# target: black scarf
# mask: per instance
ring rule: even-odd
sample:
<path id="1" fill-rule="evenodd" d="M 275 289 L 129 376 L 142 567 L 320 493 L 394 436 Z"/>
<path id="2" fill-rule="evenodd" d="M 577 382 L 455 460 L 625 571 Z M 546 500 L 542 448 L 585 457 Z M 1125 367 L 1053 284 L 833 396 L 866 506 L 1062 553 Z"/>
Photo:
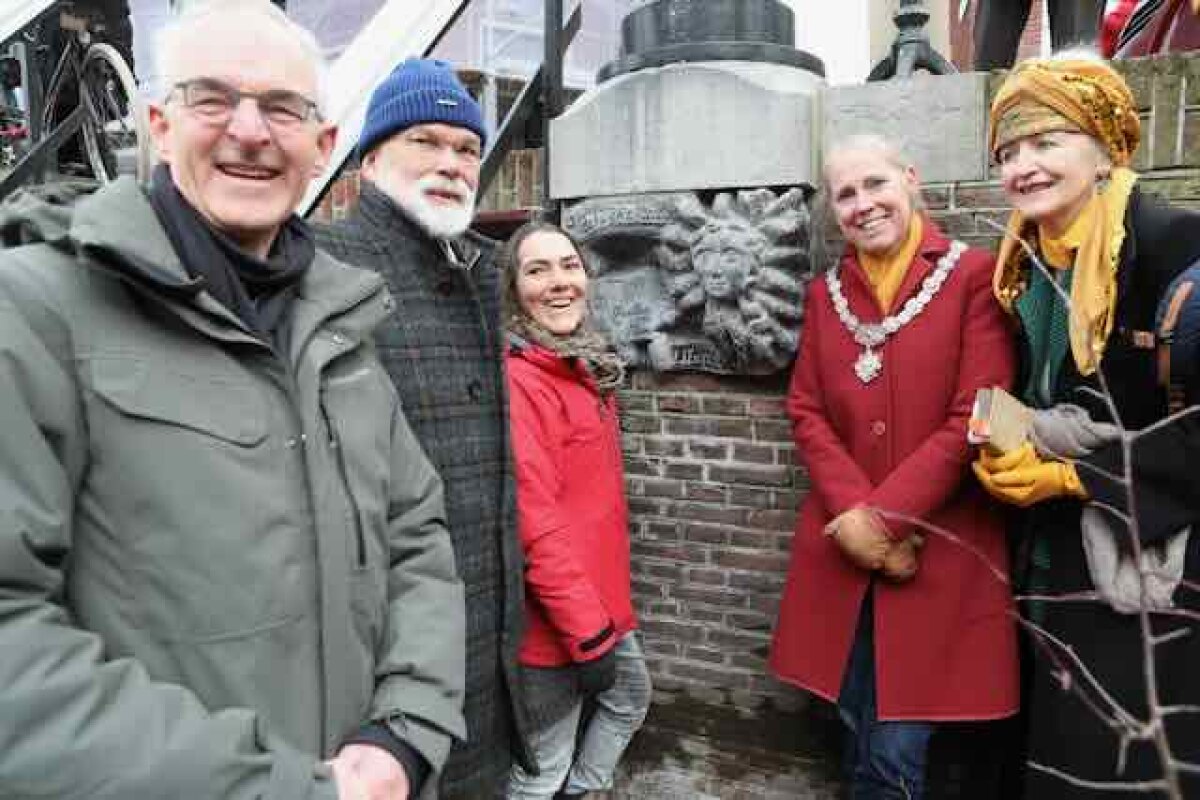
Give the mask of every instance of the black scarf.
<path id="1" fill-rule="evenodd" d="M 180 193 L 166 165 L 161 163 L 155 170 L 148 195 L 154 209 L 188 274 L 203 281 L 203 286 L 252 331 L 268 342 L 278 344 L 286 327 L 284 323 L 300 282 L 315 257 L 315 244 L 309 228 L 299 217 L 292 215 L 281 226 L 265 261 L 247 252 L 209 224 Z"/>

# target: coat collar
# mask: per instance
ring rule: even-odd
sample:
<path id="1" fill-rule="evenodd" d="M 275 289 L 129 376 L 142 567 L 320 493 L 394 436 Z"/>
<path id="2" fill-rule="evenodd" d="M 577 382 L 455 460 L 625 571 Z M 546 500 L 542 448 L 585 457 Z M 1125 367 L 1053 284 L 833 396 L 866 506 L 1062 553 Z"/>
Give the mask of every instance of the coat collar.
<path id="1" fill-rule="evenodd" d="M 509 332 L 506 340 L 509 357 L 519 358 L 556 377 L 579 382 L 594 390 L 597 389 L 595 379 L 579 358 L 567 358 L 544 346 L 534 343 L 515 333 Z"/>
<path id="2" fill-rule="evenodd" d="M 927 215 L 923 215 L 924 231 L 921 243 L 912 263 L 907 271 L 895 298 L 893 309 L 900 309 L 908 298 L 917 292 L 925 279 L 933 270 L 938 260 L 949 251 L 951 242 Z"/>
<path id="3" fill-rule="evenodd" d="M 233 314 L 203 292 L 203 282 L 188 275 L 141 187 L 131 178 L 122 178 L 80 201 L 72 216 L 69 239 L 78 253 L 93 267 L 112 274 L 149 293 L 172 302 L 191 323 L 220 338 L 258 340 L 248 335 Z M 295 341 L 303 340 L 309 332 L 336 316 L 345 334 L 357 339 L 365 336 L 384 314 L 383 307 L 389 303 L 382 278 L 369 271 L 348 267 L 319 251 L 299 287 L 294 314 Z M 215 327 L 210 320 L 221 320 Z"/>

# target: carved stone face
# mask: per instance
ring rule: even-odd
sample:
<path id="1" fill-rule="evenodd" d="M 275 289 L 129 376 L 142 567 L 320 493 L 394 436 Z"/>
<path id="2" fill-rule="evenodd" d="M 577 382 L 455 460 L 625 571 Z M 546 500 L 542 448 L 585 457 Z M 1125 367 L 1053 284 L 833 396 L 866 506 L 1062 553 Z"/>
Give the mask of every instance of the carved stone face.
<path id="1" fill-rule="evenodd" d="M 705 294 L 709 298 L 726 301 L 735 300 L 744 290 L 759 261 L 750 234 L 733 226 L 720 226 L 704 234 L 692 251 L 693 266 L 700 277 Z"/>

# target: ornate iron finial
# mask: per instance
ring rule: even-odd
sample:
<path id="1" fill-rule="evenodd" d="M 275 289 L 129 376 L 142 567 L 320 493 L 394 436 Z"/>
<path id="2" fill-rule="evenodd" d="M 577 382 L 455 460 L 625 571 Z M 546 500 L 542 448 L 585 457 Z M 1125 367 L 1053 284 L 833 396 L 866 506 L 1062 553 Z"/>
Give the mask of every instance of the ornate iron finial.
<path id="1" fill-rule="evenodd" d="M 867 78 L 868 82 L 910 77 L 917 69 L 924 69 L 933 74 L 942 75 L 959 72 L 955 66 L 934 49 L 925 30 L 930 14 L 923 0 L 900 0 L 900 5 L 894 15 L 894 21 L 898 32 L 889 54 L 873 68 Z"/>

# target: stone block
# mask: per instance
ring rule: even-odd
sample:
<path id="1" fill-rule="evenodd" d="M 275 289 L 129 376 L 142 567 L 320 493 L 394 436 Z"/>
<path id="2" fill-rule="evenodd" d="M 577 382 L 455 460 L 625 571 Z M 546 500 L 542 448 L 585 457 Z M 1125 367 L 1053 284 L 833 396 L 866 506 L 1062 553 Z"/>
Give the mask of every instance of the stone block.
<path id="1" fill-rule="evenodd" d="M 771 491 L 750 487 L 734 486 L 730 488 L 729 500 L 730 504 L 756 509 L 770 508 L 772 504 Z"/>
<path id="2" fill-rule="evenodd" d="M 722 397 L 705 397 L 702 403 L 703 414 L 729 416 L 745 416 L 747 412 L 747 406 L 744 400 L 733 399 Z"/>
<path id="3" fill-rule="evenodd" d="M 1141 146 L 1148 151 L 1151 168 L 1156 169 L 1168 168 L 1179 164 L 1181 154 L 1178 149 L 1181 135 L 1183 83 L 1182 77 L 1175 72 L 1163 70 L 1163 74 L 1156 75 L 1154 87 L 1153 125 L 1142 133 L 1145 138 Z"/>
<path id="4" fill-rule="evenodd" d="M 1185 80 L 1185 90 L 1184 101 L 1189 105 L 1195 105 L 1200 104 L 1200 58 L 1194 57 L 1185 58 L 1182 74 Z"/>
<path id="5" fill-rule="evenodd" d="M 693 414 L 700 412 L 701 407 L 700 399 L 694 396 L 680 395 L 663 395 L 658 398 L 658 409 L 660 412 Z"/>
<path id="6" fill-rule="evenodd" d="M 943 210 L 948 208 L 950 203 L 950 186 L 922 186 L 922 195 L 926 208 L 932 210 Z"/>
<path id="7" fill-rule="evenodd" d="M 643 482 L 644 491 L 644 495 L 648 497 L 671 498 L 681 498 L 683 495 L 683 485 L 677 481 L 671 480 L 647 480 Z"/>
<path id="8" fill-rule="evenodd" d="M 689 569 L 686 573 L 686 581 L 694 584 L 712 586 L 725 586 L 728 582 L 728 577 L 727 573 L 721 570 L 707 569 Z M 706 619 L 706 621 L 719 621 L 722 615 L 718 614 L 715 619 L 711 616 Z"/>
<path id="9" fill-rule="evenodd" d="M 784 400 L 780 399 L 757 399 L 750 401 L 748 408 L 749 415 L 753 417 L 784 417 L 786 414 L 786 406 Z"/>
<path id="10" fill-rule="evenodd" d="M 789 559 L 785 554 L 769 552 L 741 551 L 728 550 L 719 552 L 715 555 L 715 562 L 721 567 L 781 574 L 787 570 Z"/>
<path id="11" fill-rule="evenodd" d="M 773 536 L 768 533 L 754 531 L 734 530 L 730 532 L 729 544 L 734 547 L 763 550 L 773 550 Z"/>
<path id="12" fill-rule="evenodd" d="M 661 420 L 653 415 L 637 413 L 624 413 L 620 419 L 620 427 L 626 434 L 657 434 L 661 432 Z"/>
<path id="13" fill-rule="evenodd" d="M 953 238 L 978 233 L 974 212 L 966 211 L 956 211 L 952 212 L 933 212 L 929 215 L 946 236 Z"/>
<path id="14" fill-rule="evenodd" d="M 646 438 L 643 443 L 644 450 L 647 456 L 653 456 L 680 457 L 684 455 L 684 449 L 683 442 L 679 440 L 675 440 L 658 438 Z"/>
<path id="15" fill-rule="evenodd" d="M 755 420 L 754 425 L 754 441 L 788 442 L 792 441 L 792 423 L 785 420 Z"/>
<path id="16" fill-rule="evenodd" d="M 739 466 L 734 467 L 712 466 L 710 470 L 710 478 L 715 481 L 736 484 L 740 484 L 756 486 L 790 486 L 792 482 L 792 469 L 785 467 L 761 467 Z"/>
<path id="17" fill-rule="evenodd" d="M 825 92 L 821 144 L 825 151 L 840 140 L 857 133 L 874 133 L 896 142 L 913 161 L 923 181 L 929 183 L 970 180 L 985 180 L 989 175 L 986 149 L 987 111 L 985 103 L 987 76 L 981 72 L 945 76 L 918 75 L 912 78 L 863 85 L 831 87 Z"/>
<path id="18" fill-rule="evenodd" d="M 698 483 L 688 483 L 685 488 L 685 495 L 688 500 L 693 500 L 698 502 L 719 503 L 724 503 L 727 499 L 727 488 L 723 486 L 716 486 L 708 484 Z"/>
<path id="19" fill-rule="evenodd" d="M 1182 153 L 1181 164 L 1188 166 L 1200 166 L 1200 109 L 1186 110 L 1183 122 L 1182 141 Z M 1196 81 L 1200 85 L 1200 77 Z"/>
<path id="20" fill-rule="evenodd" d="M 776 463 L 775 458 L 775 449 L 769 445 L 735 444 L 733 452 L 733 460 L 738 462 L 767 465 Z"/>
<path id="21" fill-rule="evenodd" d="M 793 67 L 732 61 L 676 64 L 626 74 L 604 83 L 581 97 L 550 125 L 550 190 L 555 199 L 670 191 L 758 186 L 817 184 L 815 97 L 825 82 L 819 76 Z"/>
<path id="22" fill-rule="evenodd" d="M 1156 59 L 1150 58 L 1139 58 L 1115 62 L 1118 69 L 1125 78 L 1140 110 L 1150 109 Z"/>
<path id="23" fill-rule="evenodd" d="M 745 525 L 749 513 L 746 509 L 738 508 L 728 508 L 702 504 L 694 502 L 679 503 L 668 509 L 668 513 L 674 518 L 682 520 L 701 522 L 722 525 Z"/>
<path id="24" fill-rule="evenodd" d="M 728 531 L 724 528 L 700 524 L 694 524 L 685 526 L 684 538 L 690 542 L 700 544 L 716 544 L 723 545 L 728 543 L 729 537 Z"/>

